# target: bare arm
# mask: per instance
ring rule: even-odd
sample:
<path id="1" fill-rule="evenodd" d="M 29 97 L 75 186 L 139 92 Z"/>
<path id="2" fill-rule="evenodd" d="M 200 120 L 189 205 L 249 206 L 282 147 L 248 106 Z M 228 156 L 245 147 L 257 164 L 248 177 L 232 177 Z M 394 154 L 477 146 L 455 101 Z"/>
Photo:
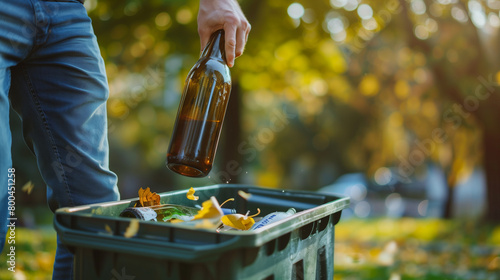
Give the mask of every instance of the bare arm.
<path id="1" fill-rule="evenodd" d="M 247 41 L 251 26 L 242 11 L 236 0 L 200 0 L 200 6 L 198 14 L 198 32 L 200 37 L 201 49 L 205 46 L 209 39 L 212 33 L 219 29 L 224 29 L 225 33 L 225 49 L 228 66 L 232 67 L 234 64 L 234 60 L 242 54 Z"/>

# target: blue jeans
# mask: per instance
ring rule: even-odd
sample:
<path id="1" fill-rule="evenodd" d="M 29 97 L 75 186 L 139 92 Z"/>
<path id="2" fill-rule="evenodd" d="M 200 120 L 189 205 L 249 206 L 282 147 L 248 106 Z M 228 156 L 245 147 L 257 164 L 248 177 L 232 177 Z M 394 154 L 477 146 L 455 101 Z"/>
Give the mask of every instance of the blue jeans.
<path id="1" fill-rule="evenodd" d="M 47 198 L 50 209 L 54 211 L 58 208 L 115 200 L 119 199 L 116 175 L 108 168 L 108 152 L 106 102 L 108 97 L 108 88 L 104 65 L 92 27 L 91 22 L 82 3 L 76 0 L 0 0 L 0 75 L 0 238 L 5 239 L 7 228 L 4 224 L 8 221 L 7 193 L 8 171 L 12 166 L 11 147 L 11 134 L 9 124 L 9 106 L 11 105 L 21 118 L 25 142 L 35 155 L 40 172 L 47 186 Z M 72 279 L 73 255 L 59 242 L 59 237 L 54 268 L 53 279 Z"/>

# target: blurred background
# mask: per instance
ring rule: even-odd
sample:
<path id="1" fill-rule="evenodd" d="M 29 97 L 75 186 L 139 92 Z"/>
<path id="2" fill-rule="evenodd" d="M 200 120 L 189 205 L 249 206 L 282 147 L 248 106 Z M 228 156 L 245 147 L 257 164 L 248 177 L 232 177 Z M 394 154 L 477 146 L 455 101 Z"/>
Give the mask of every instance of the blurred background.
<path id="1" fill-rule="evenodd" d="M 157 192 L 214 184 L 242 183 L 274 188 L 295 189 L 335 193 L 351 196 L 351 206 L 343 212 L 336 240 L 336 274 L 343 279 L 423 279 L 500 279 L 500 132 L 497 127 L 500 116 L 500 0 L 391 0 L 239 1 L 252 27 L 246 50 L 231 69 L 233 87 L 214 169 L 208 178 L 192 179 L 174 174 L 165 167 L 165 158 L 185 77 L 198 58 L 201 49 L 196 24 L 198 0 L 86 0 L 85 5 L 91 17 L 105 63 L 110 87 L 108 106 L 111 169 L 118 174 L 122 198 L 136 197 L 139 187 L 148 187 Z M 51 229 L 51 216 L 45 205 L 45 186 L 39 175 L 34 158 L 23 143 L 19 118 L 12 113 L 13 157 L 18 185 L 29 191 L 17 194 L 22 213 L 21 222 L 27 229 L 27 252 L 36 256 L 24 265 L 26 271 L 51 270 L 52 236 L 39 228 Z"/>

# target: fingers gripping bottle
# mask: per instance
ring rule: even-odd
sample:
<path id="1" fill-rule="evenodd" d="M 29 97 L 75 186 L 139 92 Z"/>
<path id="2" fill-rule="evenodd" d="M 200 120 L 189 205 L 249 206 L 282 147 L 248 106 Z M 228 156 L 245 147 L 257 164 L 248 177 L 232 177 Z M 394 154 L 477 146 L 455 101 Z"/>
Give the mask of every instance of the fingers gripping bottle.
<path id="1" fill-rule="evenodd" d="M 208 175 L 212 167 L 230 94 L 231 88 L 231 79 L 230 72 L 225 59 L 225 53 L 224 30 L 217 30 L 211 37 L 197 62 L 190 71 L 186 79 L 167 156 L 167 165 L 169 169 L 179 174 L 191 177 L 203 177 Z"/>

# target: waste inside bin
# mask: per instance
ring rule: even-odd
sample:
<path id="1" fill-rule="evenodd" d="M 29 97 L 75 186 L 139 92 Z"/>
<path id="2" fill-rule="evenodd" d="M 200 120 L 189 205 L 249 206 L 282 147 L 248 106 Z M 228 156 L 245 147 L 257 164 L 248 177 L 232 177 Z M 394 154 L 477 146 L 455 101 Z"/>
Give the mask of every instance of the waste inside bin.
<path id="1" fill-rule="evenodd" d="M 263 215 L 278 211 L 286 211 L 293 207 L 298 213 L 256 230 L 216 232 L 212 230 L 195 228 L 185 225 L 160 222 L 134 220 L 134 224 L 138 225 L 135 234 L 129 238 L 124 236 L 133 219 L 118 216 L 124 209 L 137 203 L 137 199 L 58 209 L 55 215 L 55 227 L 62 241 L 75 255 L 75 279 L 198 279 L 266 279 L 333 279 L 334 227 L 339 221 L 342 209 L 348 206 L 350 198 L 312 192 L 271 189 L 253 186 L 233 184 L 225 184 L 194 188 L 201 202 L 215 196 L 220 202 L 233 197 L 232 207 L 239 213 L 254 212 L 258 207 Z M 167 192 L 160 194 L 162 204 L 192 205 L 196 202 L 186 199 L 187 190 Z M 237 196 L 240 190 L 251 194 L 251 198 L 247 200 Z"/>

